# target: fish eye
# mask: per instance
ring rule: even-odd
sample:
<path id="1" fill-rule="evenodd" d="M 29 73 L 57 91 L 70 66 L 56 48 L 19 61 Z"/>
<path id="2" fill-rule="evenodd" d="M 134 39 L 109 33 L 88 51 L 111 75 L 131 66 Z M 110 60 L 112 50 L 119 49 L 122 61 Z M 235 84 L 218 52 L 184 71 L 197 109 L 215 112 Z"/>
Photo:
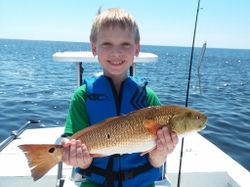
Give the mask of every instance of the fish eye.
<path id="1" fill-rule="evenodd" d="M 196 118 L 197 120 L 201 118 L 199 116 L 198 117 L 197 115 Z"/>

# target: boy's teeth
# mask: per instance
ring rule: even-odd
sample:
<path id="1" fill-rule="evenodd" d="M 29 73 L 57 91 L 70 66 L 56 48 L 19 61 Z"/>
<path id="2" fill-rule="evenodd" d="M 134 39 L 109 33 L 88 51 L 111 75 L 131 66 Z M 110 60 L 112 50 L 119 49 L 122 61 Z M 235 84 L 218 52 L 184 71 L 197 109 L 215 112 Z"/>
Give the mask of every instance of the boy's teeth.
<path id="1" fill-rule="evenodd" d="M 110 63 L 117 65 L 121 64 L 123 62 L 121 61 L 113 61 Z"/>

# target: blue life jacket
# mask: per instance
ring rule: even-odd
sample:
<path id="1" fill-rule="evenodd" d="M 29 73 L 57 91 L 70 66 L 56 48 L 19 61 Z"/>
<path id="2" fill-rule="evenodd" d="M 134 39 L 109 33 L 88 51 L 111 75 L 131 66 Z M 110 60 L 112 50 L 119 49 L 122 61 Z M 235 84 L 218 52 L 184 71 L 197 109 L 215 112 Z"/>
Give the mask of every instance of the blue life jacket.
<path id="1" fill-rule="evenodd" d="M 92 125 L 101 121 L 107 118 L 131 112 L 140 108 L 148 107 L 146 88 L 147 82 L 142 79 L 129 77 L 122 83 L 119 96 L 118 96 L 116 92 L 112 81 L 109 77 L 101 76 L 97 78 L 89 78 L 84 80 L 87 87 L 86 104 L 87 111 L 90 123 Z M 90 167 L 86 170 L 81 170 L 80 173 L 84 175 L 89 180 L 104 186 L 149 186 L 161 177 L 161 169 L 152 167 L 148 159 L 148 155 L 140 156 L 140 153 L 135 153 L 133 154 L 115 155 L 99 158 L 94 158 Z"/>

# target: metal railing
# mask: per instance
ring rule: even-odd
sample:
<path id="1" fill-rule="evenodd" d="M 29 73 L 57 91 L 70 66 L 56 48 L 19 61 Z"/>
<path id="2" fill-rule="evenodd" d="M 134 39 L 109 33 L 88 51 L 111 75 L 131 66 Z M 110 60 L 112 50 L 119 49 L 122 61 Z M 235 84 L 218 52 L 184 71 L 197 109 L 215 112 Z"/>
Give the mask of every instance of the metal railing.
<path id="1" fill-rule="evenodd" d="M 12 130 L 9 137 L 8 137 L 0 143 L 0 152 L 8 145 L 14 140 L 20 136 L 28 127 L 30 124 L 34 123 L 38 123 L 41 121 L 37 120 L 28 120 L 27 122 L 18 129 L 13 131 Z"/>

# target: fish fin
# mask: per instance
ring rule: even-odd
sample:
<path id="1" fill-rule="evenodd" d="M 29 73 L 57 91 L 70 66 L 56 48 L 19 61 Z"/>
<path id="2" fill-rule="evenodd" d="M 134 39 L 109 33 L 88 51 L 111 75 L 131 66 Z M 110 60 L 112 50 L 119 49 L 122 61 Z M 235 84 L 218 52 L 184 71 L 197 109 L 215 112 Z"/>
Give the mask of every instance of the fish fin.
<path id="1" fill-rule="evenodd" d="M 24 153 L 28 161 L 29 168 L 31 169 L 31 174 L 33 178 L 34 182 L 35 181 L 39 179 L 44 175 L 53 167 L 62 160 L 63 148 L 61 145 L 51 144 L 27 144 L 23 145 L 18 146 Z"/>
<path id="2" fill-rule="evenodd" d="M 91 157 L 96 158 L 106 157 L 108 155 L 100 154 L 90 154 Z"/>
<path id="3" fill-rule="evenodd" d="M 147 130 L 148 128 L 148 130 L 151 134 L 156 135 L 157 130 L 161 127 L 160 124 L 158 124 L 155 120 L 151 120 L 145 119 L 144 122 L 144 126 Z"/>
<path id="4" fill-rule="evenodd" d="M 96 129 L 100 128 L 100 126 L 109 125 L 110 122 L 113 121 L 120 119 L 124 117 L 124 115 L 120 115 L 120 116 L 111 117 L 104 120 L 96 124 L 83 129 L 77 132 L 70 137 L 70 139 L 81 139 L 81 137 L 93 130 Z"/>
<path id="5" fill-rule="evenodd" d="M 109 123 L 111 121 L 119 119 L 122 117 L 124 117 L 124 115 L 118 115 L 120 116 L 116 116 L 105 119 L 102 121 L 100 122 L 103 123 Z"/>

